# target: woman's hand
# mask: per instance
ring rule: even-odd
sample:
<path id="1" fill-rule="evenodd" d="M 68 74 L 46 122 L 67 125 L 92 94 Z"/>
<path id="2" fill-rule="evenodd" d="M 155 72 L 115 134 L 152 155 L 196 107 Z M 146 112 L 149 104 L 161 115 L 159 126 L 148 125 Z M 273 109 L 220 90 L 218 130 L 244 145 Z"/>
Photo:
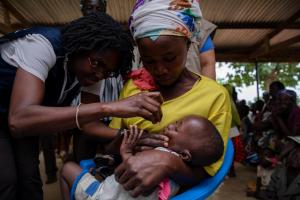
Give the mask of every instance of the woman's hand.
<path id="1" fill-rule="evenodd" d="M 168 143 L 169 139 L 166 135 L 150 133 L 144 132 L 138 141 L 135 148 L 135 151 L 139 152 L 140 151 L 149 150 L 153 149 L 157 147 L 168 147 Z"/>
<path id="2" fill-rule="evenodd" d="M 146 195 L 153 191 L 162 180 L 170 175 L 175 173 L 176 166 L 176 162 L 181 162 L 180 158 L 177 157 L 169 153 L 156 150 L 151 150 L 142 152 L 136 154 L 125 161 L 124 161 L 116 168 L 115 173 L 116 180 L 121 184 L 122 184 L 125 190 L 131 190 L 131 194 L 134 198 L 140 195 Z"/>
<path id="3" fill-rule="evenodd" d="M 119 101 L 113 102 L 108 104 L 110 108 L 112 111 L 113 116 L 120 117 L 134 117 L 139 116 L 144 118 L 154 123 L 161 121 L 162 115 L 161 107 L 160 107 L 163 102 L 163 98 L 159 92 L 142 92 L 137 94 L 121 100 Z"/>

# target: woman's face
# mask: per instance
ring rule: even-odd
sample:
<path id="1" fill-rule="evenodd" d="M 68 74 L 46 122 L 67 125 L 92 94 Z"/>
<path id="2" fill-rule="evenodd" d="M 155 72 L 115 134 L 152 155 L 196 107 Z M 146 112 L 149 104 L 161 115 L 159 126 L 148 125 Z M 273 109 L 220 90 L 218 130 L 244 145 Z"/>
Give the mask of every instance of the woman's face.
<path id="1" fill-rule="evenodd" d="M 173 36 L 161 36 L 154 41 L 149 38 L 143 38 L 138 40 L 137 42 L 142 61 L 144 66 L 149 72 L 153 77 L 156 83 L 161 86 L 169 86 L 173 84 L 179 77 L 183 71 L 185 67 L 186 60 L 188 48 L 188 44 L 187 39 L 183 37 Z"/>
<path id="2" fill-rule="evenodd" d="M 116 50 L 107 50 L 103 52 L 93 52 L 85 56 L 75 59 L 72 67 L 78 80 L 82 86 L 90 86 L 98 82 L 103 79 L 110 77 L 112 73 L 116 71 L 120 62 L 121 56 Z"/>

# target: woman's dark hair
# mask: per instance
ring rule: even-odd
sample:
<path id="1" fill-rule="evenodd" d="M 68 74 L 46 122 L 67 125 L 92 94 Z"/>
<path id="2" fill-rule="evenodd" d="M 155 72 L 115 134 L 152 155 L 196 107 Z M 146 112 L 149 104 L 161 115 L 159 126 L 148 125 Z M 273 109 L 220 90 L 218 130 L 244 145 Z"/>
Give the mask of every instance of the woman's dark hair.
<path id="1" fill-rule="evenodd" d="M 113 18 L 106 14 L 101 12 L 97 12 L 78 19 L 73 21 L 66 25 L 62 29 L 62 44 L 65 51 L 68 55 L 70 59 L 75 58 L 81 55 L 85 55 L 93 51 L 99 52 L 104 51 L 111 49 L 116 50 L 120 53 L 121 57 L 121 61 L 119 69 L 116 73 L 123 75 L 127 74 L 131 69 L 132 65 L 133 53 L 133 45 L 130 36 Z"/>
<path id="2" fill-rule="evenodd" d="M 277 87 L 275 88 L 279 90 L 277 91 L 284 89 L 285 89 L 285 87 L 283 83 L 279 81 L 274 81 L 270 84 L 269 88 L 273 87 Z"/>

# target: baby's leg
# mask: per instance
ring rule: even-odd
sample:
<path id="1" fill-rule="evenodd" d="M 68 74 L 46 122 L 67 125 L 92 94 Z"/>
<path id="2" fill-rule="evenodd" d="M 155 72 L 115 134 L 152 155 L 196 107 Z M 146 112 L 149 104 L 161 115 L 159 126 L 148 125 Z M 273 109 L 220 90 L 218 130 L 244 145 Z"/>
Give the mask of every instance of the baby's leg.
<path id="1" fill-rule="evenodd" d="M 70 199 L 70 191 L 75 180 L 77 176 L 81 173 L 82 169 L 79 165 L 73 162 L 66 162 L 68 163 L 64 164 L 61 170 L 60 183 L 61 190 L 62 194 L 64 200 L 66 200 Z"/>

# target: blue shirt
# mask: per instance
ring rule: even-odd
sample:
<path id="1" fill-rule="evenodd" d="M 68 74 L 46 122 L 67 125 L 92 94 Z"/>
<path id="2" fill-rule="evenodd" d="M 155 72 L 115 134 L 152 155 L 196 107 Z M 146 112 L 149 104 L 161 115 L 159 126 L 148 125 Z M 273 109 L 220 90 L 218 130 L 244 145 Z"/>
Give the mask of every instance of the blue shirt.
<path id="1" fill-rule="evenodd" d="M 211 37 L 209 36 L 208 36 L 204 44 L 200 50 L 199 48 L 199 52 L 201 53 L 214 49 L 214 45 Z"/>

